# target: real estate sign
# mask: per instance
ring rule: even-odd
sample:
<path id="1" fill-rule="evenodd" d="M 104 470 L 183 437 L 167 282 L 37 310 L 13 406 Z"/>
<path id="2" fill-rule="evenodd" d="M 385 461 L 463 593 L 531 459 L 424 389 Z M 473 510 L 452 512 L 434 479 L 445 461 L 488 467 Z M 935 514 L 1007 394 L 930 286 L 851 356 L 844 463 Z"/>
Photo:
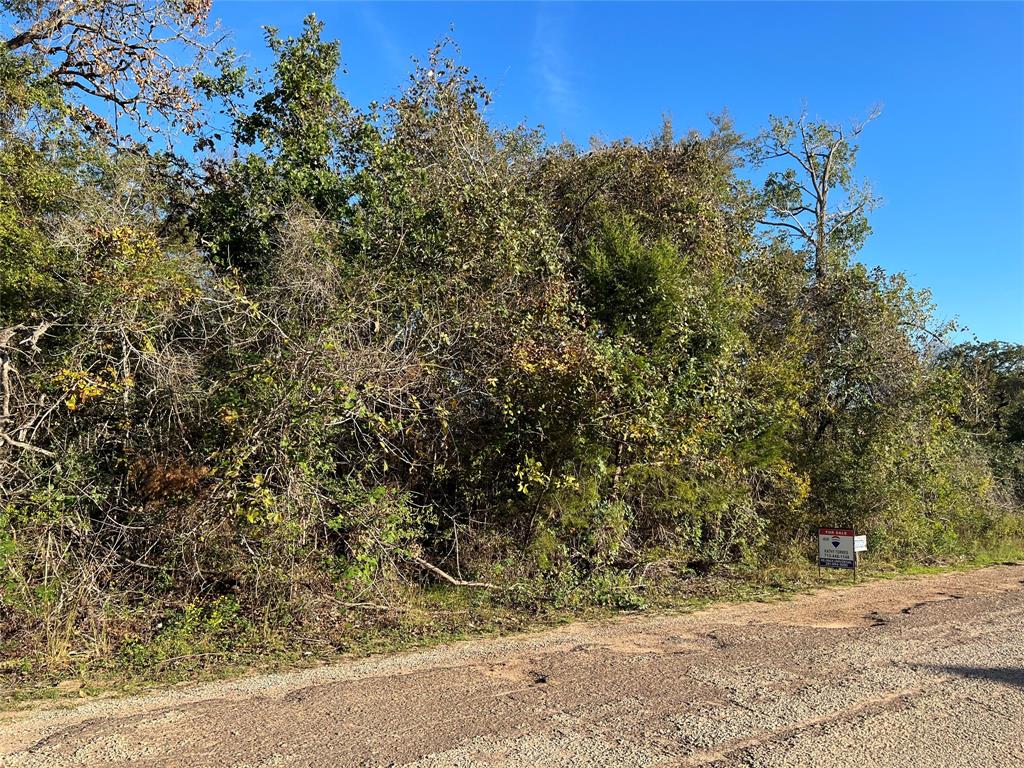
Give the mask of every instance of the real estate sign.
<path id="1" fill-rule="evenodd" d="M 854 569 L 856 568 L 856 535 L 854 530 L 837 528 L 819 528 L 818 535 L 818 561 L 820 567 Z"/>

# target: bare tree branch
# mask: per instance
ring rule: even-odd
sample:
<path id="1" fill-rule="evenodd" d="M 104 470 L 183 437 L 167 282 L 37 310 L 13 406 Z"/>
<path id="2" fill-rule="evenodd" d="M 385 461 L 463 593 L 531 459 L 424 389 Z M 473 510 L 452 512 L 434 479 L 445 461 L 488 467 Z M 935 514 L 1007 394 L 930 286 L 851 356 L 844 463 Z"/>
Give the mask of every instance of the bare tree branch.
<path id="1" fill-rule="evenodd" d="M 480 582 L 464 581 L 456 578 L 434 565 L 418 557 L 411 555 L 407 555 L 408 559 L 447 582 L 455 586 L 478 588 L 482 588 L 492 590 L 498 589 L 498 586 L 488 582 Z"/>
<path id="2" fill-rule="evenodd" d="M 163 130 L 175 125 L 190 130 L 197 129 L 199 106 L 192 83 L 203 59 L 217 47 L 220 41 L 211 38 L 207 25 L 211 0 L 40 0 L 14 15 L 11 33 L 1 44 L 10 53 L 40 57 L 48 63 L 42 72 L 66 87 L 92 96 L 111 107 L 111 115 L 86 103 L 82 108 L 82 120 L 93 132 L 111 132 L 111 118 L 125 117 L 140 129 Z M 186 55 L 176 61 L 166 51 L 168 46 L 179 46 Z M 19 31 L 16 26 L 20 21 L 28 25 Z"/>

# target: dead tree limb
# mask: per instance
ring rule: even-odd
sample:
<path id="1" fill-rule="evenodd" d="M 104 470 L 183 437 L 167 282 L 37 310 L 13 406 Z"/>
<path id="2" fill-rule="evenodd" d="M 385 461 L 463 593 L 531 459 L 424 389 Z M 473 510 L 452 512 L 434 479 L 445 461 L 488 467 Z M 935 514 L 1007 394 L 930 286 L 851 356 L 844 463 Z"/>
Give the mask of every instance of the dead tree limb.
<path id="1" fill-rule="evenodd" d="M 486 582 L 478 582 L 459 580 L 438 567 L 418 557 L 411 555 L 407 555 L 408 559 L 451 585 L 465 587 L 480 588 L 492 590 L 501 589 L 498 585 Z"/>

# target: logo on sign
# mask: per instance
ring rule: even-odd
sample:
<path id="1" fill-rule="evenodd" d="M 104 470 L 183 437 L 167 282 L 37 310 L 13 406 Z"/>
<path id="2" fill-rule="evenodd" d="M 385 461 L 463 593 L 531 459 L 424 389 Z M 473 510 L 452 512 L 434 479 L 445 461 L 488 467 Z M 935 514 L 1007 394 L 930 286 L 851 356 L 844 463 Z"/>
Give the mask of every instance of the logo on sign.
<path id="1" fill-rule="evenodd" d="M 841 540 L 837 537 L 833 537 L 831 541 L 831 543 L 834 548 L 838 548 L 841 544 Z"/>

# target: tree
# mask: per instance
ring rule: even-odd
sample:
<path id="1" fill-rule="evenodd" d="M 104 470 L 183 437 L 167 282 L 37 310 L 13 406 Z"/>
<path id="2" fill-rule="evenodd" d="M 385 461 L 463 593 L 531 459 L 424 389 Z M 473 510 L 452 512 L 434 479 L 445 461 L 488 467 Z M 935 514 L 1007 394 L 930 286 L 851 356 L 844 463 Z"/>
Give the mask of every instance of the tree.
<path id="1" fill-rule="evenodd" d="M 0 0 L 26 24 L 0 56 L 0 657 L 27 637 L 49 663 L 85 662 L 100 647 L 143 664 L 206 657 L 263 635 L 347 642 L 372 611 L 409 597 L 420 580 L 491 589 L 495 600 L 636 605 L 648 575 L 808 554 L 807 527 L 824 521 L 869 527 L 875 554 L 951 557 L 1024 532 L 1008 483 L 1024 478 L 1022 350 L 996 345 L 937 355 L 949 328 L 935 327 L 929 298 L 904 279 L 854 262 L 875 199 L 852 179 L 860 127 L 778 119 L 751 147 L 751 160 L 773 164 L 759 193 L 737 175 L 743 142 L 724 115 L 709 133 L 676 138 L 669 122 L 650 140 L 545 149 L 540 131 L 489 123 L 487 88 L 440 43 L 416 67 L 404 91 L 364 112 L 351 107 L 335 83 L 342 50 L 312 15 L 294 37 L 265 30 L 274 68 L 251 77 L 226 50 L 217 76 L 177 69 L 186 105 L 223 96 L 232 130 L 221 154 L 180 157 L 91 140 L 68 117 L 75 97 L 100 112 L 158 119 L 172 63 L 181 43 L 144 25 L 174 18 L 185 31 L 205 6 L 184 3 Z M 197 151 L 223 149 L 212 133 L 197 141 Z"/>
<path id="2" fill-rule="evenodd" d="M 273 235 L 285 212 L 296 204 L 333 220 L 343 217 L 348 206 L 352 157 L 359 145 L 360 118 L 351 114 L 350 106 L 333 82 L 341 63 L 339 42 L 321 40 L 323 25 L 312 14 L 305 18 L 301 35 L 281 39 L 274 28 L 265 28 L 267 44 L 276 56 L 270 83 L 251 82 L 250 87 L 264 89 L 249 110 L 236 110 L 233 128 L 235 156 L 228 160 L 208 158 L 203 165 L 205 187 L 191 219 L 213 263 L 237 268 L 254 279 L 263 277 L 271 256 Z M 216 82 L 207 77 L 200 80 L 209 92 L 230 100 L 240 96 L 246 78 L 237 70 L 232 77 Z"/>
<path id="3" fill-rule="evenodd" d="M 759 224 L 786 232 L 802 247 L 809 249 L 816 279 L 823 280 L 836 265 L 842 265 L 863 242 L 870 230 L 866 216 L 879 202 L 867 184 L 859 184 L 852 178 L 858 147 L 854 142 L 868 123 L 880 115 L 880 109 L 875 107 L 864 121 L 845 127 L 840 124 L 809 120 L 805 110 L 798 119 L 771 117 L 769 126 L 751 143 L 750 158 L 757 167 L 777 159 L 789 167 L 769 172 L 761 196 L 767 214 L 758 220 Z"/>
<path id="4" fill-rule="evenodd" d="M 34 59 L 41 70 L 66 93 L 76 92 L 83 98 L 72 115 L 91 132 L 104 133 L 117 130 L 119 118 L 126 118 L 141 131 L 162 131 L 176 125 L 193 132 L 200 126 L 199 100 L 192 81 L 202 59 L 216 47 L 216 41 L 211 40 L 206 24 L 212 0 L 0 0 L 9 30 L 0 47 L 8 54 Z"/>
<path id="5" fill-rule="evenodd" d="M 990 453 L 997 474 L 1006 481 L 1016 496 L 1017 503 L 1024 501 L 1024 345 L 993 341 L 987 342 L 964 343 L 943 352 L 939 357 L 940 364 L 946 368 L 959 372 L 969 383 L 968 395 L 958 411 L 959 420 L 977 437 Z"/>

